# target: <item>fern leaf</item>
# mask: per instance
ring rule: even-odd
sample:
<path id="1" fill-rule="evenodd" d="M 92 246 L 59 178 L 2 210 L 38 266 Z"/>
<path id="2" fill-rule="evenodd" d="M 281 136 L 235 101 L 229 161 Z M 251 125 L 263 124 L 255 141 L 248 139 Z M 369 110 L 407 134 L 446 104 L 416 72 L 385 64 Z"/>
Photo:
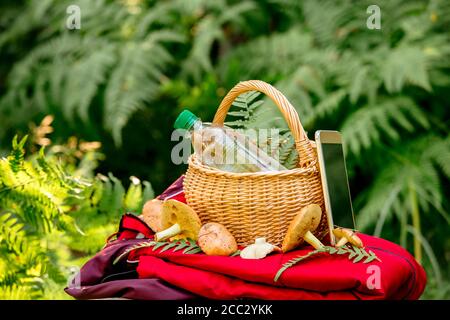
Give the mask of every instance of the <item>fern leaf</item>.
<path id="1" fill-rule="evenodd" d="M 237 112 L 232 110 L 228 112 L 228 115 L 236 118 L 236 120 L 224 123 L 228 126 L 238 129 L 243 129 L 248 128 L 253 116 L 255 111 L 264 101 L 259 100 L 255 100 L 260 96 L 260 92 L 255 91 L 252 91 L 239 95 L 232 104 L 232 107 L 238 108 Z"/>
<path id="2" fill-rule="evenodd" d="M 139 179 L 135 177 L 131 177 L 130 179 L 132 183 L 130 185 L 125 195 L 124 200 L 124 204 L 126 211 L 136 212 L 140 212 L 142 208 L 142 187 L 141 183 Z"/>
<path id="3" fill-rule="evenodd" d="M 188 243 L 184 240 L 183 239 L 179 241 L 177 246 L 173 249 L 173 253 L 174 252 L 178 251 L 187 247 L 189 247 L 189 243 Z"/>
<path id="4" fill-rule="evenodd" d="M 321 253 L 326 253 L 330 255 L 334 255 L 335 254 L 340 255 L 347 254 L 349 260 L 355 263 L 361 262 L 366 263 L 370 262 L 374 260 L 381 261 L 372 251 L 367 252 L 364 248 L 358 248 L 352 245 L 353 246 L 346 246 L 338 248 L 327 246 L 309 252 L 305 255 L 294 258 L 283 264 L 276 274 L 273 281 L 277 282 L 278 280 L 285 271 L 290 268 L 304 260 Z M 362 261 L 365 257 L 366 259 Z"/>
<path id="5" fill-rule="evenodd" d="M 138 244 L 134 245 L 126 250 L 121 254 L 113 261 L 113 265 L 117 264 L 117 263 L 125 257 L 129 255 L 130 252 L 143 248 L 151 247 L 155 245 L 157 243 L 154 241 L 145 241 Z"/>
<path id="6" fill-rule="evenodd" d="M 372 252 L 374 251 L 369 250 L 369 256 L 367 256 L 367 257 L 364 261 L 364 263 L 369 263 L 375 260 L 379 260 L 378 259 L 374 253 Z"/>
<path id="7" fill-rule="evenodd" d="M 233 257 L 240 256 L 241 251 L 239 250 L 238 250 L 229 256 Z"/>
<path id="8" fill-rule="evenodd" d="M 349 94 L 349 98 L 352 103 L 356 103 L 356 102 L 361 95 L 364 83 L 365 78 L 366 78 L 369 71 L 368 67 L 361 67 L 356 73 L 351 85 Z"/>
<path id="9" fill-rule="evenodd" d="M 345 97 L 346 97 L 347 93 L 345 90 L 341 89 L 336 91 L 332 93 L 327 96 L 316 105 L 314 115 L 315 113 L 315 117 L 323 117 L 330 114 L 336 110 Z"/>
<path id="10" fill-rule="evenodd" d="M 153 251 L 155 251 L 159 248 L 165 245 L 167 245 L 167 242 L 156 242 L 153 247 L 152 250 Z"/>
<path id="11" fill-rule="evenodd" d="M 298 28 L 292 28 L 286 32 L 273 34 L 269 37 L 265 36 L 258 37 L 235 49 L 220 62 L 219 70 L 222 75 L 226 76 L 230 69 L 229 66 L 234 64 L 239 66 L 239 73 L 242 78 L 253 78 L 259 75 L 264 74 L 272 76 L 279 74 L 288 74 L 304 62 L 302 58 L 304 52 L 309 52 L 312 48 L 312 37 Z"/>
<path id="12" fill-rule="evenodd" d="M 113 262 L 113 264 L 116 264 L 131 252 L 140 249 L 144 248 L 153 247 L 151 251 L 155 251 L 161 248 L 160 253 L 164 252 L 170 249 L 174 249 L 171 251 L 174 252 L 184 249 L 186 249 L 181 252 L 184 254 L 194 254 L 202 252 L 202 251 L 195 241 L 191 239 L 186 240 L 181 238 L 181 240 L 169 241 L 155 242 L 157 241 L 145 241 L 131 247 L 126 250 L 116 258 Z"/>
<path id="13" fill-rule="evenodd" d="M 18 139 L 17 134 L 13 139 L 12 144 L 12 149 L 11 153 L 8 158 L 9 163 L 11 168 L 14 173 L 16 173 L 23 169 L 24 155 L 25 155 L 24 146 L 27 140 L 28 136 L 23 137 L 19 143 L 17 139 Z"/>
<path id="14" fill-rule="evenodd" d="M 332 1 L 309 1 L 304 1 L 303 8 L 306 19 L 306 24 L 313 32 L 317 41 L 323 44 L 332 43 L 330 42 L 336 41 L 336 30 L 338 30 L 340 26 L 344 26 L 348 22 L 354 20 L 354 12 L 351 8 L 350 2 L 345 2 L 337 6 Z M 328 19 L 323 19 L 323 12 L 327 12 Z"/>
<path id="15" fill-rule="evenodd" d="M 439 177 L 439 173 L 435 165 L 436 161 L 435 147 L 439 146 L 439 154 L 447 157 L 450 152 L 450 148 L 444 146 L 446 140 L 431 136 L 413 140 L 406 144 L 398 148 L 398 151 L 394 153 L 395 157 L 389 162 L 385 164 L 383 169 L 377 175 L 371 188 L 355 200 L 356 206 L 360 208 L 358 219 L 358 224 L 361 229 L 364 230 L 374 223 L 383 214 L 382 222 L 410 211 L 407 193 L 409 189 L 409 183 L 413 184 L 416 191 L 419 196 L 419 206 L 423 211 L 428 211 L 430 205 L 439 212 L 446 221 L 450 224 L 450 218 L 443 208 L 443 200 L 441 192 L 441 185 Z M 380 235 L 382 224 L 376 228 Z"/>
<path id="16" fill-rule="evenodd" d="M 192 77 L 193 79 L 198 81 L 204 72 L 212 71 L 213 67 L 210 57 L 210 53 L 214 42 L 222 40 L 224 36 L 223 25 L 230 23 L 236 25 L 242 23 L 245 16 L 244 13 L 251 11 L 254 7 L 254 3 L 250 2 L 241 2 L 224 7 L 224 3 L 220 3 L 218 6 L 222 8 L 217 11 L 217 15 L 207 15 L 196 25 L 195 36 L 189 55 L 182 65 L 182 73 L 184 77 Z"/>
<path id="17" fill-rule="evenodd" d="M 300 67 L 296 72 L 293 77 L 290 81 L 294 81 L 299 84 L 303 88 L 315 95 L 321 99 L 325 98 L 326 92 L 324 86 L 324 79 L 321 78 L 321 73 L 310 65 L 306 65 Z"/>
<path id="18" fill-rule="evenodd" d="M 125 194 L 125 189 L 122 184 L 120 180 L 115 177 L 114 177 L 112 173 L 109 173 L 108 176 L 110 180 L 111 180 L 113 185 L 112 189 L 113 191 L 111 199 L 108 200 L 112 202 L 111 203 L 110 209 L 113 213 L 117 214 L 120 214 L 123 207 L 123 202 Z"/>
<path id="19" fill-rule="evenodd" d="M 99 48 L 72 65 L 70 69 L 65 71 L 70 75 L 65 83 L 64 92 L 67 93 L 63 99 L 64 106 L 63 109 L 67 119 L 73 119 L 75 109 L 83 122 L 88 122 L 89 118 L 89 108 L 101 85 L 106 81 L 107 73 L 116 61 L 116 46 L 112 44 L 99 44 L 97 47 Z M 69 94 L 76 91 L 77 95 Z"/>
<path id="20" fill-rule="evenodd" d="M 297 153 L 295 142 L 290 132 L 288 132 L 282 136 L 280 140 L 281 140 L 279 148 L 279 161 L 282 165 L 288 169 L 292 169 L 296 167 L 297 167 L 298 163 L 298 151 Z"/>
<path id="21" fill-rule="evenodd" d="M 178 245 L 176 241 L 172 241 L 174 242 L 171 242 L 167 244 L 165 245 L 167 246 L 163 246 L 165 247 L 161 249 L 160 252 L 161 253 Z"/>
<path id="22" fill-rule="evenodd" d="M 326 252 L 323 250 L 319 249 L 317 250 L 311 251 L 305 255 L 290 260 L 281 267 L 276 274 L 274 278 L 274 282 L 277 282 L 278 280 L 285 271 L 289 268 L 293 266 L 310 257 L 319 253 Z"/>
<path id="23" fill-rule="evenodd" d="M 429 147 L 426 151 L 426 154 L 429 159 L 439 165 L 443 173 L 450 179 L 450 136 L 445 139 L 427 138 Z"/>
<path id="24" fill-rule="evenodd" d="M 366 149 L 383 140 L 381 135 L 386 135 L 389 139 L 398 140 L 400 137 L 394 125 L 396 124 L 408 131 L 412 131 L 414 127 L 413 122 L 420 124 L 425 127 L 429 127 L 429 123 L 426 116 L 411 99 L 400 97 L 399 98 L 386 100 L 386 101 L 377 105 L 368 106 L 360 109 L 347 118 L 343 125 L 341 130 L 344 137 L 344 145 L 349 148 L 352 152 L 358 155 L 362 149 Z"/>
<path id="25" fill-rule="evenodd" d="M 399 92 L 407 82 L 419 86 L 428 91 L 431 91 L 427 69 L 427 59 L 423 51 L 415 47 L 400 47 L 393 50 L 388 57 L 387 61 L 383 62 L 383 76 L 386 89 L 390 92 Z"/>
<path id="26" fill-rule="evenodd" d="M 187 254 L 194 254 L 202 252 L 201 248 L 197 245 L 196 241 L 192 239 L 187 239 L 187 243 L 190 245 L 182 251 L 184 252 L 182 253 Z"/>
<path id="27" fill-rule="evenodd" d="M 8 212 L 0 216 L 0 243 L 4 242 L 10 251 L 11 249 L 16 255 L 20 255 L 23 252 L 27 245 L 26 235 L 24 231 L 24 225 L 22 224 Z"/>
<path id="28" fill-rule="evenodd" d="M 170 54 L 159 43 L 154 43 L 149 46 L 137 43 L 132 43 L 122 49 L 120 53 L 120 62 L 117 67 L 112 73 L 107 85 L 105 96 L 105 124 L 108 129 L 112 131 L 115 142 L 120 145 L 121 143 L 121 131 L 127 122 L 128 118 L 136 111 L 143 108 L 145 104 L 155 98 L 159 89 L 159 82 L 163 71 L 171 60 Z"/>
<path id="29" fill-rule="evenodd" d="M 0 295 L 0 299 L 5 300 L 24 300 L 33 299 L 33 297 L 36 297 L 41 296 L 36 291 L 34 288 L 30 288 L 30 286 L 25 286 L 21 284 L 13 284 L 9 286 L 1 286 Z"/>
<path id="30" fill-rule="evenodd" d="M 154 198 L 155 196 L 155 194 L 151 184 L 147 181 L 143 181 L 144 188 L 142 197 L 143 203 L 144 205 L 145 203 L 145 202 Z"/>
<path id="31" fill-rule="evenodd" d="M 111 200 L 113 192 L 113 185 L 111 181 L 108 177 L 102 175 L 98 175 L 95 184 L 95 191 L 98 201 L 97 205 L 99 212 L 103 213 L 107 213 L 115 210 L 111 208 L 112 201 Z"/>

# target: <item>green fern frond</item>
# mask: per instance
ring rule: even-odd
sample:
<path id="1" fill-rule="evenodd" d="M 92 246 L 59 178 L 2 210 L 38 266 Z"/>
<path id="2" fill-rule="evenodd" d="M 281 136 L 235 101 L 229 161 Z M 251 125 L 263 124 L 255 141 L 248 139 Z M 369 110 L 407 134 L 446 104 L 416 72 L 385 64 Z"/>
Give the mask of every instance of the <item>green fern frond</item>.
<path id="1" fill-rule="evenodd" d="M 42 151 L 35 162 L 24 160 L 24 149 L 25 137 L 19 144 L 16 138 L 13 143 L 13 150 L 8 158 L 0 160 L 0 207 L 11 212 L 16 216 L 20 218 L 22 222 L 26 222 L 32 230 L 36 230 L 50 232 L 53 227 L 58 215 L 68 210 L 64 202 L 70 195 L 80 193 L 86 186 L 79 179 L 75 179 L 67 176 L 57 164 L 48 162 L 45 158 Z"/>
<path id="2" fill-rule="evenodd" d="M 341 103 L 347 95 L 347 93 L 344 89 L 340 89 L 325 96 L 315 107 L 314 113 L 314 117 L 320 118 L 329 115 L 335 111 L 337 109 L 338 109 Z"/>
<path id="3" fill-rule="evenodd" d="M 352 261 L 354 263 L 362 262 L 363 263 L 368 263 L 376 260 L 380 262 L 382 261 L 371 250 L 367 251 L 363 248 L 358 248 L 354 246 L 347 246 L 349 245 L 337 248 L 329 246 L 325 246 L 319 249 L 314 250 L 309 252 L 305 255 L 294 258 L 283 264 L 276 274 L 273 281 L 277 282 L 278 280 L 285 271 L 290 268 L 304 260 L 316 255 L 320 253 L 327 253 L 331 255 L 347 255 L 348 260 Z"/>
<path id="4" fill-rule="evenodd" d="M 390 92 L 399 92 L 407 82 L 408 83 L 419 86 L 428 91 L 431 90 L 427 68 L 427 58 L 423 50 L 416 47 L 405 47 L 407 46 L 394 49 L 389 55 L 386 61 L 383 61 L 382 66 L 382 73 L 386 89 Z"/>
<path id="5" fill-rule="evenodd" d="M 106 214 L 111 217 L 119 217 L 124 211 L 140 212 L 146 201 L 154 198 L 154 192 L 150 183 L 146 181 L 141 182 L 138 178 L 134 177 L 129 178 L 132 182 L 127 190 L 120 180 L 110 173 L 106 176 L 99 174 L 94 181 L 91 197 L 92 205 L 99 210 L 102 214 Z"/>
<path id="6" fill-rule="evenodd" d="M 182 65 L 182 73 L 185 77 L 188 76 L 198 81 L 203 73 L 213 70 L 212 63 L 210 56 L 212 47 L 215 41 L 222 41 L 224 37 L 224 33 L 223 26 L 227 24 L 233 24 L 237 26 L 241 24 L 245 21 L 245 14 L 255 8 L 254 2 L 239 2 L 235 4 L 227 5 L 223 2 L 218 2 L 213 10 L 214 14 L 207 15 L 196 25 L 195 32 L 195 38 L 193 39 L 192 48 L 187 58 Z"/>
<path id="7" fill-rule="evenodd" d="M 15 114 L 4 119 L 4 125 L 13 126 L 19 121 L 29 120 L 39 112 L 49 113 L 54 106 L 60 107 L 62 115 L 69 121 L 81 119 L 86 127 L 94 124 L 89 121 L 94 106 L 93 101 L 101 101 L 100 106 L 101 110 L 94 110 L 98 114 L 102 114 L 104 127 L 112 133 L 116 143 L 120 145 L 122 129 L 134 111 L 141 109 L 157 95 L 167 67 L 174 55 L 165 48 L 172 43 L 185 40 L 185 35 L 172 28 L 161 28 L 143 33 L 134 33 L 134 26 L 140 23 L 141 15 L 130 15 L 126 3 L 95 3 L 91 1 L 81 0 L 77 3 L 83 11 L 83 32 L 63 32 L 54 23 L 41 28 L 42 20 L 35 25 L 43 40 L 35 44 L 33 49 L 21 60 L 14 65 L 8 78 L 8 88 L 6 94 L 0 100 L 1 109 Z M 68 3 L 64 1 L 56 3 L 52 1 L 51 7 L 43 6 L 45 21 L 58 21 L 60 14 L 66 10 Z M 36 16 L 30 4 L 20 16 Z M 39 32 L 42 28 L 47 34 L 48 38 Z M 174 9 L 174 4 L 170 3 L 170 10 Z"/>
<path id="8" fill-rule="evenodd" d="M 28 136 L 23 137 L 20 141 L 19 143 L 17 139 L 18 139 L 17 134 L 13 139 L 12 144 L 12 150 L 9 156 L 8 155 L 8 160 L 11 168 L 14 173 L 16 173 L 23 169 L 24 155 L 25 155 L 24 148 L 25 144 L 27 140 Z"/>
<path id="9" fill-rule="evenodd" d="M 363 66 L 365 67 L 362 67 L 357 71 L 355 76 L 350 87 L 349 98 L 352 103 L 356 103 L 356 102 L 361 95 L 363 91 L 363 88 L 364 82 L 367 77 L 369 71 L 368 67 Z"/>
<path id="10" fill-rule="evenodd" d="M 147 181 L 143 181 L 144 188 L 142 198 L 142 204 L 145 204 L 147 201 L 152 199 L 155 198 L 155 193 L 151 184 Z"/>
<path id="11" fill-rule="evenodd" d="M 171 55 L 159 43 L 152 43 L 148 45 L 137 43 L 131 43 L 120 50 L 120 62 L 112 73 L 107 85 L 105 95 L 105 125 L 112 132 L 115 142 L 121 144 L 121 133 L 122 129 L 126 124 L 129 117 L 136 111 L 143 108 L 145 104 L 155 98 L 158 92 L 161 79 L 163 75 L 163 71 L 172 59 Z"/>
<path id="12" fill-rule="evenodd" d="M 400 135 L 396 127 L 397 126 L 407 131 L 413 131 L 415 128 L 414 124 L 418 124 L 426 128 L 430 125 L 427 117 L 423 111 L 411 100 L 405 97 L 399 97 L 387 100 L 376 105 L 367 106 L 360 109 L 355 112 L 348 117 L 342 126 L 341 131 L 344 138 L 344 144 L 349 150 L 357 155 L 363 150 L 383 141 L 386 143 L 389 139 L 394 140 L 400 139 Z"/>
<path id="13" fill-rule="evenodd" d="M 254 91 L 252 91 L 239 95 L 232 104 L 232 108 L 228 113 L 228 115 L 234 117 L 234 120 L 226 122 L 225 121 L 225 125 L 229 126 L 236 129 L 245 129 L 250 127 L 250 123 L 253 119 L 254 111 L 263 103 L 261 100 L 257 100 L 261 93 Z"/>
<path id="14" fill-rule="evenodd" d="M 365 230 L 378 220 L 377 235 L 381 234 L 382 224 L 388 219 L 410 213 L 408 190 L 411 182 L 418 195 L 419 208 L 427 213 L 433 207 L 450 225 L 450 218 L 444 209 L 444 200 L 441 189 L 442 185 L 439 174 L 437 157 L 448 158 L 450 154 L 448 140 L 432 136 L 427 136 L 412 141 L 402 147 L 396 152 L 391 155 L 391 161 L 385 163 L 384 168 L 377 175 L 371 188 L 356 200 L 357 207 L 361 208 L 358 217 L 358 227 Z"/>
<path id="15" fill-rule="evenodd" d="M 137 24 L 136 29 L 136 33 L 137 37 L 142 38 L 146 36 L 151 29 L 153 25 L 157 23 L 168 24 L 173 20 L 171 20 L 172 16 L 169 14 L 174 11 L 175 7 L 174 2 L 157 2 L 152 9 L 145 12 L 140 20 Z"/>
<path id="16" fill-rule="evenodd" d="M 112 204 L 111 197 L 113 193 L 113 185 L 110 179 L 103 175 L 98 175 L 95 181 L 93 193 L 91 197 L 91 202 L 98 207 L 99 212 L 105 213 L 113 211 L 111 209 Z"/>
<path id="17" fill-rule="evenodd" d="M 17 283 L 7 286 L 0 286 L 0 299 L 3 300 L 30 300 L 38 298 L 40 294 L 37 289 L 33 287 L 25 286 L 19 283 L 18 285 Z"/>
<path id="18" fill-rule="evenodd" d="M 245 130 L 254 128 L 259 129 L 264 127 L 259 127 L 261 119 L 258 119 L 257 113 L 260 109 L 264 101 L 258 99 L 261 93 L 252 91 L 247 93 L 243 94 L 236 98 L 232 105 L 233 108 L 228 112 L 228 116 L 234 117 L 234 120 L 224 123 L 227 125 L 245 133 Z M 298 153 L 295 147 L 294 140 L 291 133 L 288 131 L 276 139 L 272 140 L 273 137 L 265 136 L 257 137 L 258 141 L 257 140 L 258 147 L 277 159 L 279 163 L 289 169 L 297 168 L 298 160 Z M 286 131 L 282 129 L 281 132 Z"/>
<path id="19" fill-rule="evenodd" d="M 0 288 L 9 287 L 7 286 L 12 286 L 15 284 L 21 283 L 20 282 L 20 276 L 15 270 L 13 271 L 7 271 L 3 273 L 0 277 Z"/>
<path id="20" fill-rule="evenodd" d="M 23 8 L 1 8 L 7 13 L 8 9 L 9 9 L 12 16 L 16 18 L 9 22 L 9 27 L 5 31 L 1 33 L 0 38 L 0 48 L 5 44 L 18 38 L 21 38 L 33 31 L 37 27 L 42 26 L 45 20 L 46 16 L 50 10 L 52 5 L 54 4 L 54 0 L 45 0 L 37 2 L 29 3 L 29 9 L 24 11 Z"/>
<path id="21" fill-rule="evenodd" d="M 304 32 L 299 28 L 291 28 L 286 32 L 273 34 L 269 37 L 263 36 L 250 41 L 247 43 L 236 48 L 220 62 L 219 69 L 220 72 L 225 78 L 230 70 L 230 65 L 238 65 L 240 77 L 244 79 L 250 79 L 263 73 L 267 79 L 272 79 L 281 74 L 289 74 L 305 61 L 303 59 L 303 53 L 307 52 L 312 49 L 312 39 L 310 35 Z"/>
<path id="22" fill-rule="evenodd" d="M 124 198 L 124 205 L 126 209 L 126 211 L 131 212 L 139 212 L 142 208 L 143 204 L 142 202 L 143 198 L 142 193 L 142 185 L 139 179 L 135 177 L 130 177 L 131 182 L 130 186 L 127 191 Z"/>
<path id="23" fill-rule="evenodd" d="M 144 191 L 140 181 L 133 177 L 135 183 L 126 191 L 121 182 L 111 174 L 107 177 L 101 176 L 89 181 L 70 175 L 54 157 L 46 155 L 43 149 L 37 154 L 25 159 L 24 147 L 25 139 L 18 143 L 17 137 L 13 143 L 13 150 L 9 157 L 0 160 L 0 240 L 0 271 L 4 276 L 0 276 L 0 289 L 5 293 L 5 297 L 20 296 L 21 292 L 28 297 L 42 297 L 51 284 L 64 284 L 67 278 L 65 269 L 70 251 L 86 254 L 92 254 L 99 251 L 108 235 L 115 231 L 111 218 L 118 219 L 127 207 L 133 205 L 136 210 L 141 210 L 144 197 L 148 198 L 154 195 L 150 182 L 144 182 Z"/>
<path id="24" fill-rule="evenodd" d="M 194 254 L 201 253 L 202 251 L 195 241 L 191 239 L 179 239 L 181 240 L 159 242 L 151 240 L 142 242 L 127 249 L 114 260 L 113 264 L 117 264 L 120 261 L 125 257 L 129 255 L 130 252 L 140 249 L 145 248 L 152 247 L 152 251 L 156 251 L 156 250 L 160 249 L 160 253 L 161 253 L 170 249 L 174 252 L 184 249 L 182 252 L 184 254 Z"/>
<path id="25" fill-rule="evenodd" d="M 314 1 L 308 0 L 303 3 L 303 8 L 306 19 L 306 24 L 312 31 L 315 35 L 315 37 L 320 43 L 325 44 L 336 41 L 336 30 L 343 26 L 354 19 L 354 10 L 352 10 L 353 5 L 349 2 L 341 2 L 338 7 L 333 1 Z M 327 12 L 327 19 L 323 19 L 323 12 Z"/>
<path id="26" fill-rule="evenodd" d="M 89 122 L 89 108 L 99 89 L 100 85 L 104 84 L 109 71 L 116 61 L 117 58 L 116 53 L 117 49 L 115 45 L 106 43 L 102 44 L 97 45 L 99 49 L 89 53 L 71 66 L 65 71 L 69 75 L 65 81 L 63 91 L 67 93 L 62 99 L 64 107 L 62 109 L 67 119 L 73 119 L 75 110 L 78 116 L 85 122 Z M 68 94 L 75 91 L 77 95 Z"/>
<path id="27" fill-rule="evenodd" d="M 19 255 L 23 252 L 27 245 L 27 240 L 26 235 L 24 229 L 24 225 L 21 223 L 9 213 L 5 213 L 0 216 L 0 243 L 3 243 L 10 250 Z"/>
<path id="28" fill-rule="evenodd" d="M 237 250 L 237 251 L 230 255 L 230 257 L 235 257 L 240 256 L 241 250 Z"/>
<path id="29" fill-rule="evenodd" d="M 106 198 L 106 201 L 110 201 L 112 208 L 111 208 L 113 212 L 117 212 L 119 210 L 123 207 L 123 202 L 126 190 L 120 180 L 115 177 L 112 173 L 109 173 L 108 176 L 111 181 L 112 181 L 113 185 L 113 190 L 111 198 Z"/>
<path id="30" fill-rule="evenodd" d="M 280 138 L 279 151 L 279 161 L 282 165 L 288 169 L 292 169 L 298 166 L 299 158 L 294 139 L 291 133 L 287 132 Z"/>
<path id="31" fill-rule="evenodd" d="M 438 165 L 446 176 L 446 177 L 450 179 L 450 136 L 444 139 L 440 139 L 436 137 L 431 138 L 427 138 L 428 147 L 426 150 L 425 156 L 432 161 Z"/>

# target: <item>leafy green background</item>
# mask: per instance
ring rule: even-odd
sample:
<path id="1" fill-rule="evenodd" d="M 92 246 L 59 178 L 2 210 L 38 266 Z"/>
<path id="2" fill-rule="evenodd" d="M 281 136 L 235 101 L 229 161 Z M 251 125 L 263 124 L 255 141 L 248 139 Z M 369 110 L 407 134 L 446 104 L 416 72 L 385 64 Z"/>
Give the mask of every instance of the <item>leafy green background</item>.
<path id="1" fill-rule="evenodd" d="M 296 108 L 311 139 L 316 129 L 340 130 L 344 136 L 351 189 L 359 228 L 364 232 L 381 236 L 405 246 L 425 266 L 429 279 L 424 298 L 450 298 L 449 264 L 450 260 L 449 215 L 450 139 L 449 133 L 450 47 L 450 3 L 446 1 L 376 1 L 382 12 L 382 30 L 368 30 L 366 8 L 375 1 L 318 1 L 312 0 L 224 1 L 192 0 L 142 1 L 39 0 L 1 2 L 0 9 L 0 146 L 3 158 L 0 170 L 0 298 L 68 298 L 62 291 L 73 266 L 79 266 L 102 246 L 108 234 L 114 232 L 123 211 L 139 212 L 143 202 L 161 191 L 185 170 L 186 166 L 174 166 L 170 160 L 172 123 L 182 108 L 188 108 L 204 119 L 211 119 L 222 97 L 240 80 L 260 79 L 271 83 L 283 92 Z M 264 105 L 243 110 L 241 124 L 245 127 L 285 127 L 276 107 L 264 99 Z M 66 29 L 67 7 L 72 4 L 81 7 L 81 30 Z M 45 154 L 38 151 L 46 145 Z"/>

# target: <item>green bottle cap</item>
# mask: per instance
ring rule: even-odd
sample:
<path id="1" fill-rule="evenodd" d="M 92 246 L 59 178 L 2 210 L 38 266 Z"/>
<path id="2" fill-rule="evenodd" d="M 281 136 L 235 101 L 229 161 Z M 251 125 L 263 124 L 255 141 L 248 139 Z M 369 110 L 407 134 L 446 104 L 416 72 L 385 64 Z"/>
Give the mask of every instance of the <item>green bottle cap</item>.
<path id="1" fill-rule="evenodd" d="M 184 129 L 189 130 L 193 125 L 199 118 L 194 114 L 188 110 L 183 110 L 179 115 L 176 120 L 174 124 L 174 128 L 177 129 Z"/>

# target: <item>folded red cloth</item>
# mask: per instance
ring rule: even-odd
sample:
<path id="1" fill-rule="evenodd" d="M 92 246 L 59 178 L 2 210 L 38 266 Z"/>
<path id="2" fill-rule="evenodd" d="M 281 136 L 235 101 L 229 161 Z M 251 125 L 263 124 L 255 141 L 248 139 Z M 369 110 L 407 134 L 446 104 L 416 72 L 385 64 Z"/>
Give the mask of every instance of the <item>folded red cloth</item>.
<path id="1" fill-rule="evenodd" d="M 128 260 L 138 262 L 137 272 L 140 278 L 158 278 L 175 286 L 204 297 L 216 299 L 254 298 L 261 299 L 418 299 L 423 291 L 426 281 L 425 273 L 410 254 L 400 247 L 385 240 L 363 234 L 359 234 L 365 245 L 366 250 L 372 250 L 382 262 L 375 261 L 368 263 L 354 263 L 345 256 L 339 256 L 323 253 L 305 260 L 286 270 L 276 283 L 273 278 L 283 263 L 295 257 L 307 254 L 313 248 L 305 248 L 284 254 L 278 253 L 259 260 L 246 260 L 239 257 L 229 257 L 209 256 L 202 254 L 184 254 L 180 251 L 174 252 L 170 249 L 163 252 L 159 249 L 155 250 L 151 247 L 136 250 L 129 255 Z"/>
<path id="2" fill-rule="evenodd" d="M 200 296 L 216 299 L 254 298 L 261 299 L 418 299 L 423 292 L 426 282 L 426 275 L 424 270 L 406 250 L 391 242 L 368 235 L 359 234 L 367 251 L 372 250 L 381 261 L 373 261 L 369 263 L 354 263 L 348 259 L 348 255 L 332 255 L 321 253 L 305 260 L 286 270 L 276 283 L 274 277 L 281 266 L 293 258 L 304 255 L 313 250 L 310 246 L 284 254 L 278 253 L 259 260 L 246 260 L 239 257 L 230 257 L 208 256 L 204 254 L 184 254 L 180 251 L 175 252 L 171 249 L 164 251 L 150 247 L 139 249 L 130 253 L 127 260 L 138 262 L 137 271 L 140 278 L 156 278 Z M 121 228 L 130 234 L 130 230 L 137 230 L 146 237 L 152 238 L 152 232 L 135 217 L 128 215 L 122 219 Z M 160 196 L 161 199 L 172 198 L 185 202 L 182 190 L 182 177 Z M 118 238 L 128 238 L 122 233 Z"/>

